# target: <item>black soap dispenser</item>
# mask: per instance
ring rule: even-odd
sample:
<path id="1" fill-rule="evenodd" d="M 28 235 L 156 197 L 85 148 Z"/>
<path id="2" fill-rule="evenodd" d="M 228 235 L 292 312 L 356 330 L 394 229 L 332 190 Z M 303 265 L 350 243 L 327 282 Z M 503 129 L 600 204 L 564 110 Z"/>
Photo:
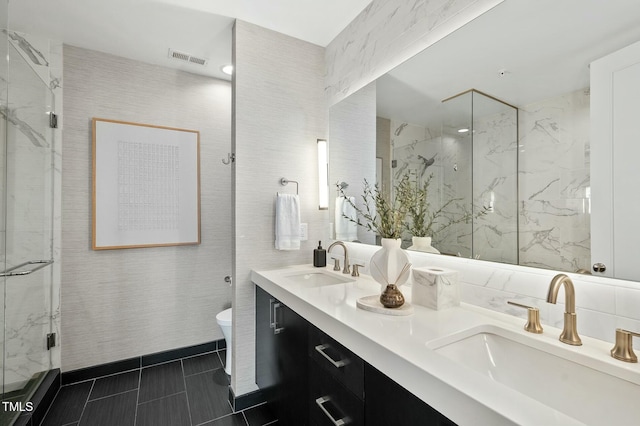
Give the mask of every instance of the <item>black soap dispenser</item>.
<path id="1" fill-rule="evenodd" d="M 313 263 L 315 267 L 325 267 L 326 265 L 326 250 L 322 248 L 321 243 L 319 240 L 319 244 L 317 249 L 314 249 Z"/>

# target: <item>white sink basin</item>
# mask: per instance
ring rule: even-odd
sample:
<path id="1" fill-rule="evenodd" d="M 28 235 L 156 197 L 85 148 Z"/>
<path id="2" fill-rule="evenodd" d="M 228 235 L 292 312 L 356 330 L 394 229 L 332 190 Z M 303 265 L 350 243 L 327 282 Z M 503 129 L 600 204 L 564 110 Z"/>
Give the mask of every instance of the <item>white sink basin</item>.
<path id="1" fill-rule="evenodd" d="M 438 353 L 491 380 L 521 393 L 584 423 L 596 425 L 617 424 L 622 425 L 640 421 L 640 384 L 639 373 L 616 365 L 606 358 L 610 355 L 603 351 L 601 360 L 580 355 L 580 347 L 559 347 L 540 338 L 529 337 L 501 327 L 484 325 L 431 342 L 428 347 Z"/>
<path id="2" fill-rule="evenodd" d="M 349 275 L 344 276 L 333 274 L 329 272 L 321 270 L 314 270 L 310 271 L 300 272 L 285 276 L 288 279 L 306 287 L 318 287 L 343 283 L 356 281 L 348 276 Z"/>

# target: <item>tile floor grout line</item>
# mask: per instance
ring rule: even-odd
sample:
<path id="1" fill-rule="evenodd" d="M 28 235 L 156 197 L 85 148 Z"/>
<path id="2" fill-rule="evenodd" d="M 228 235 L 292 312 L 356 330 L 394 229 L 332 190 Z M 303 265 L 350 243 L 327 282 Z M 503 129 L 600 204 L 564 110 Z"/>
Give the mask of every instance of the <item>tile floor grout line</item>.
<path id="1" fill-rule="evenodd" d="M 185 391 L 185 397 L 187 405 L 188 412 L 189 418 L 189 424 L 193 426 L 193 421 L 191 413 L 189 398 L 189 395 L 187 389 L 186 379 L 184 371 L 184 366 L 183 359 L 180 359 L 181 370 L 182 372 L 183 383 Z"/>
<path id="2" fill-rule="evenodd" d="M 141 381 L 142 371 L 142 365 L 139 370 L 138 379 L 138 384 L 136 400 L 136 404 L 134 414 L 134 426 L 137 425 L 137 418 L 139 405 Z"/>
<path id="3" fill-rule="evenodd" d="M 166 398 L 171 397 L 184 393 L 186 394 L 186 389 L 183 391 L 182 391 L 166 395 L 156 398 L 146 401 L 141 402 L 137 405 L 142 405 L 157 401 Z"/>
<path id="4" fill-rule="evenodd" d="M 243 410 L 242 412 L 241 410 L 241 413 L 244 419 L 245 423 L 246 426 L 250 426 L 247 418 L 245 412 L 247 410 Z"/>
<path id="5" fill-rule="evenodd" d="M 92 399 L 89 399 L 88 402 L 93 402 L 103 400 L 110 397 L 120 395 L 134 391 L 139 390 L 139 384 L 138 387 L 119 392 L 114 393 L 104 396 Z"/>
<path id="6" fill-rule="evenodd" d="M 88 393 L 80 416 L 77 422 L 79 426 L 82 420 L 82 418 L 86 410 L 86 408 L 89 402 L 89 398 L 91 394 L 95 385 L 95 378 Z"/>

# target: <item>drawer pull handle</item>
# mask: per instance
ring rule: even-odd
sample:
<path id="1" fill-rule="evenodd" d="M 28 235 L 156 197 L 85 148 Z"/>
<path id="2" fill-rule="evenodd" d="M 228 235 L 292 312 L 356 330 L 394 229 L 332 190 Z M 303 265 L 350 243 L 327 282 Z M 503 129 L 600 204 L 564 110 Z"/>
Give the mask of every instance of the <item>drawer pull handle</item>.
<path id="1" fill-rule="evenodd" d="M 275 299 L 270 299 L 269 304 L 270 302 L 270 326 L 273 330 L 273 334 L 277 334 L 281 333 L 284 329 L 284 327 L 278 327 L 277 318 L 278 313 L 278 309 L 283 305 Z"/>
<path id="2" fill-rule="evenodd" d="M 348 364 L 348 360 L 339 360 L 337 361 L 331 358 L 325 351 L 326 349 L 330 348 L 330 345 L 326 344 L 323 344 L 315 346 L 315 350 L 321 354 L 324 357 L 333 365 L 337 368 L 339 368 L 343 367 Z"/>
<path id="3" fill-rule="evenodd" d="M 351 422 L 350 417 L 346 416 L 340 419 L 334 419 L 331 414 L 324 406 L 325 402 L 326 403 L 332 400 L 329 396 L 324 396 L 316 399 L 315 401 L 318 406 L 324 413 L 329 420 L 336 426 L 340 426 L 347 425 Z"/>

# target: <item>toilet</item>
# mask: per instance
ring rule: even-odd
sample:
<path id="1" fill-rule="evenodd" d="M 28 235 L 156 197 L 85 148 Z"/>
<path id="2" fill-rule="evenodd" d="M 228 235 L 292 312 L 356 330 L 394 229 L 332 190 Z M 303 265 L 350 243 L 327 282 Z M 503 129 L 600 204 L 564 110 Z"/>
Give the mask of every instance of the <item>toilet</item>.
<path id="1" fill-rule="evenodd" d="M 232 338 L 232 307 L 217 314 L 216 319 L 218 324 L 222 330 L 226 343 L 226 351 L 225 372 L 227 375 L 231 375 L 231 366 Z"/>

